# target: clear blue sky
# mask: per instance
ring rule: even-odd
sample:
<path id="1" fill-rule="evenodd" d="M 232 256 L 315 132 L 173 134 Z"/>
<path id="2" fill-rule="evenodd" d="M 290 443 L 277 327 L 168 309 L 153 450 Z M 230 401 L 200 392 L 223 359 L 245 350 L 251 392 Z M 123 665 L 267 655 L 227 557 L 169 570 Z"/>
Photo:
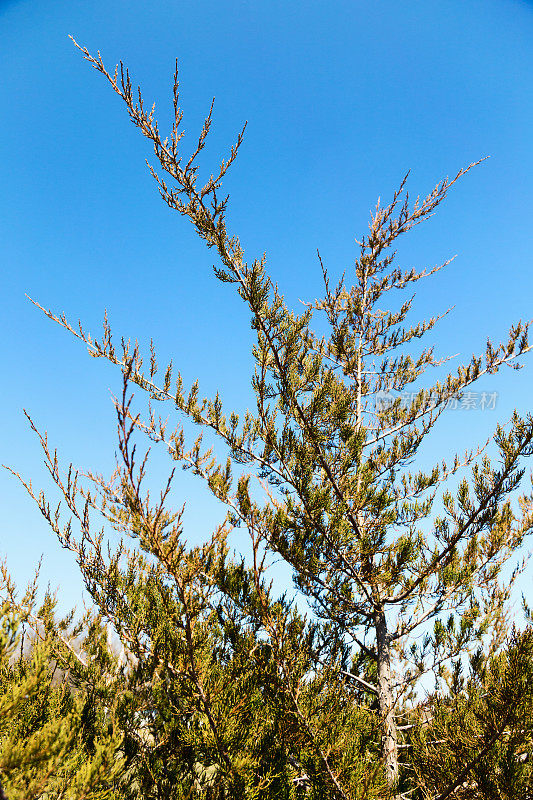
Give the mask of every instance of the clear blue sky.
<path id="1" fill-rule="evenodd" d="M 487 334 L 499 340 L 517 318 L 532 318 L 533 98 L 533 3 L 516 0 L 379 1 L 212 0 L 162 1 L 3 0 L 0 4 L 0 100 L 3 116 L 0 137 L 2 264 L 0 458 L 55 496 L 22 413 L 25 406 L 67 462 L 106 474 L 114 464 L 114 420 L 109 391 L 120 390 L 119 375 L 41 314 L 25 299 L 25 293 L 97 332 L 106 307 L 116 336 L 137 337 L 144 345 L 152 335 L 163 358 L 172 356 L 188 382 L 199 376 L 206 395 L 220 388 L 227 406 L 243 410 L 250 401 L 249 315 L 227 286 L 217 283 L 211 272 L 212 257 L 183 220 L 163 206 L 145 166 L 150 146 L 130 124 L 118 98 L 72 46 L 68 33 L 92 51 L 100 50 L 109 67 L 122 58 L 143 87 L 147 102 L 156 101 L 163 125 L 169 116 L 172 68 L 178 56 L 186 131 L 196 134 L 212 97 L 216 95 L 213 134 L 205 163 L 215 165 L 247 118 L 247 138 L 226 185 L 232 196 L 228 220 L 251 258 L 267 250 L 270 270 L 291 303 L 320 293 L 317 246 L 333 275 L 351 266 L 355 253 L 354 237 L 365 233 L 369 212 L 379 195 L 386 201 L 405 172 L 411 168 L 411 192 L 427 193 L 438 179 L 479 158 L 492 157 L 462 181 L 437 216 L 402 243 L 403 262 L 419 267 L 459 255 L 450 267 L 421 289 L 417 309 L 423 317 L 456 304 L 435 335 L 439 351 L 468 356 L 483 348 Z M 81 585 L 73 558 L 62 550 L 22 488 L 6 473 L 0 472 L 2 513 L 0 550 L 21 585 L 44 552 L 43 581 L 60 586 L 63 605 L 79 602 Z M 445 432 L 434 437 L 435 455 L 481 441 L 516 408 L 531 410 L 533 359 L 520 373 L 508 370 L 479 387 L 500 393 L 496 411 L 454 413 Z M 188 474 L 176 485 L 176 501 L 188 499 L 187 521 L 191 540 L 200 540 L 217 513 Z"/>

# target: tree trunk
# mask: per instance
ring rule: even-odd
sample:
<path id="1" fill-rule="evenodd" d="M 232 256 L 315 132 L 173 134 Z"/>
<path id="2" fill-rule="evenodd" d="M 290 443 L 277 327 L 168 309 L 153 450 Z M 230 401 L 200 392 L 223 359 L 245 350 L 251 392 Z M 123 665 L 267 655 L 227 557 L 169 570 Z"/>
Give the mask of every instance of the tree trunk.
<path id="1" fill-rule="evenodd" d="M 390 658 L 390 636 L 387 629 L 386 617 L 384 612 L 379 612 L 376 616 L 375 624 L 377 645 L 378 698 L 381 727 L 381 747 L 386 776 L 389 787 L 393 790 L 396 786 L 398 778 L 398 739 L 393 704 Z"/>

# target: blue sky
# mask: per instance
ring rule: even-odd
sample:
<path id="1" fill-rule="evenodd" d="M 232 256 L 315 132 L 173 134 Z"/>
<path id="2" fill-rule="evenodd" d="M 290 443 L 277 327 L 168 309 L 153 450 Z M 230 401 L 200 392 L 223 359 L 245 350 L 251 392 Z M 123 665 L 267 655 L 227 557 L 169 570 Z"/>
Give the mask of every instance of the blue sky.
<path id="1" fill-rule="evenodd" d="M 72 46 L 68 33 L 94 52 L 99 48 L 109 68 L 122 58 L 143 88 L 147 102 L 156 101 L 162 125 L 169 119 L 173 59 L 179 58 L 184 127 L 194 139 L 213 95 L 216 99 L 212 138 L 203 163 L 210 172 L 226 152 L 245 119 L 249 121 L 244 145 L 226 183 L 232 197 L 227 221 L 251 257 L 267 252 L 269 268 L 291 304 L 320 294 L 317 248 L 334 276 L 351 267 L 356 251 L 353 239 L 366 231 L 369 212 L 379 195 L 386 201 L 409 168 L 411 193 L 427 193 L 438 179 L 483 156 L 491 157 L 459 184 L 437 216 L 402 242 L 401 257 L 410 266 L 434 265 L 457 253 L 454 263 L 419 290 L 417 310 L 422 317 L 456 305 L 434 334 L 439 351 L 468 357 L 484 347 L 487 335 L 502 339 L 513 321 L 532 318 L 531 209 L 533 205 L 533 55 L 533 3 L 516 0 L 329 2 L 206 0 L 136 2 L 15 0 L 0 3 L 0 103 L 4 112 L 0 135 L 2 262 L 0 458 L 55 496 L 21 409 L 27 408 L 66 462 L 107 474 L 114 464 L 114 418 L 110 392 L 120 391 L 120 376 L 110 366 L 87 357 L 85 348 L 33 308 L 25 294 L 97 332 L 106 307 L 115 335 L 156 341 L 162 362 L 172 356 L 188 383 L 198 376 L 205 395 L 220 389 L 227 407 L 242 411 L 250 401 L 249 316 L 229 287 L 217 283 L 211 272 L 212 257 L 186 223 L 161 202 L 144 163 L 151 149 L 128 120 L 118 98 Z M 71 555 L 62 551 L 22 488 L 4 471 L 0 475 L 2 514 L 0 552 L 22 585 L 43 552 L 42 582 L 59 586 L 63 607 L 79 602 L 82 586 Z M 454 412 L 445 431 L 431 439 L 436 456 L 483 441 L 514 409 L 531 411 L 532 359 L 520 373 L 507 370 L 478 388 L 499 393 L 495 411 Z M 176 484 L 176 502 L 188 499 L 187 524 L 191 541 L 199 541 L 217 517 L 217 509 L 189 475 Z"/>

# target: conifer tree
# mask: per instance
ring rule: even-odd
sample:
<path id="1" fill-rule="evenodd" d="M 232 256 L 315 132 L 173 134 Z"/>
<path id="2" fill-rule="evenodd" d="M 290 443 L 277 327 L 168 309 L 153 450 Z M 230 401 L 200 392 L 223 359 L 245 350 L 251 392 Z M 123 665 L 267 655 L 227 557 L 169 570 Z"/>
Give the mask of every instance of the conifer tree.
<path id="1" fill-rule="evenodd" d="M 116 800 L 113 784 L 122 765 L 118 749 L 120 741 L 112 732 L 110 722 L 102 726 L 102 710 L 91 696 L 75 690 L 68 673 L 61 669 L 52 644 L 50 632 L 37 636 L 26 649 L 20 633 L 22 617 L 13 611 L 13 603 L 3 603 L 0 614 L 0 797 L 10 800 L 27 800 L 31 797 L 46 800 L 63 797 L 73 800 Z M 50 596 L 41 610 L 41 618 L 46 618 L 53 606 Z"/>
<path id="2" fill-rule="evenodd" d="M 132 800 L 180 800 L 205 796 L 212 800 L 232 798 L 320 798 L 329 795 L 332 783 L 343 783 L 353 798 L 381 798 L 384 787 L 376 743 L 377 725 L 372 710 L 330 674 L 331 670 L 314 662 L 313 630 L 283 598 L 273 598 L 257 561 L 251 569 L 229 558 L 227 540 L 228 524 L 217 528 L 210 540 L 200 547 L 188 547 L 182 538 L 181 513 L 171 513 L 165 508 L 169 483 L 155 506 L 143 488 L 148 459 L 137 465 L 133 436 L 139 420 L 132 417 L 128 388 L 135 358 L 125 372 L 122 398 L 117 403 L 120 462 L 111 482 L 89 473 L 93 489 L 82 488 L 79 473 L 70 466 L 63 477 L 56 453 L 50 451 L 47 438 L 40 436 L 45 462 L 72 516 L 62 525 L 59 510 L 53 511 L 42 492 L 36 496 L 30 483 L 22 481 L 64 546 L 75 553 L 86 587 L 103 617 L 111 622 L 124 646 L 119 666 L 106 646 L 99 623 L 88 616 L 70 632 L 54 623 L 48 610 L 34 611 L 34 598 L 25 604 L 17 601 L 12 589 L 7 593 L 13 607 L 20 608 L 35 625 L 43 622 L 65 660 L 65 667 L 89 697 L 113 708 L 125 761 L 116 792 Z M 116 550 L 106 548 L 103 531 L 95 531 L 93 512 L 103 517 L 122 537 Z M 92 661 L 76 657 L 72 637 L 85 630 L 84 648 Z M 135 538 L 139 547 L 127 548 L 124 537 Z M 81 536 L 75 539 L 73 522 L 79 525 Z"/>
<path id="3" fill-rule="evenodd" d="M 396 296 L 441 268 L 404 269 L 396 264 L 396 239 L 433 215 L 451 188 L 473 165 L 442 181 L 423 199 L 410 200 L 404 179 L 388 206 L 376 205 L 367 234 L 360 239 L 354 266 L 335 283 L 321 263 L 325 293 L 299 313 L 290 309 L 266 271 L 266 257 L 247 259 L 239 238 L 226 229 L 227 198 L 221 184 L 243 141 L 243 131 L 217 172 L 201 183 L 197 162 L 211 127 L 212 107 L 189 159 L 182 157 L 177 67 L 174 80 L 174 119 L 169 139 L 161 136 L 152 108 L 148 113 L 123 64 L 110 75 L 101 58 L 79 48 L 125 103 L 131 120 L 153 144 L 158 167 L 149 167 L 166 204 L 191 221 L 202 240 L 217 253 L 216 278 L 233 287 L 252 315 L 255 407 L 241 415 L 224 409 L 221 397 L 201 399 L 197 382 L 187 390 L 179 374 L 174 380 L 171 365 L 159 372 L 154 351 L 145 369 L 137 346 L 115 346 L 106 320 L 100 341 L 48 310 L 46 314 L 85 342 L 93 356 L 107 358 L 123 370 L 126 390 L 117 405 L 122 462 L 112 482 L 93 476 L 100 502 L 89 492 L 84 512 L 76 506 L 77 476 L 61 479 L 56 458 L 41 435 L 50 471 L 83 531 L 81 545 L 57 521 L 43 497 L 35 498 L 64 545 L 75 551 L 87 586 L 102 613 L 111 619 L 133 650 L 142 651 L 141 636 L 133 621 L 141 599 L 133 591 L 135 574 L 158 577 L 156 596 L 148 595 L 176 625 L 183 654 L 182 671 L 210 730 L 213 758 L 228 777 L 230 796 L 247 796 L 243 776 L 215 699 L 221 683 L 206 688 L 213 665 L 201 648 L 216 625 L 235 653 L 240 648 L 257 670 L 262 663 L 276 687 L 276 696 L 293 723 L 292 742 L 300 738 L 312 752 L 327 797 L 356 798 L 372 791 L 370 777 L 358 773 L 357 756 L 348 742 L 350 727 L 341 726 L 343 745 L 335 744 L 319 704 L 323 693 L 359 699 L 361 713 L 371 710 L 378 722 L 381 766 L 391 797 L 415 789 L 408 769 L 402 769 L 400 717 L 407 712 L 421 677 L 429 673 L 447 679 L 455 663 L 483 643 L 494 653 L 507 633 L 506 604 L 517 572 L 505 583 L 500 577 L 502 567 L 533 529 L 532 495 L 512 501 L 524 473 L 523 458 L 533 453 L 533 418 L 514 414 L 509 423 L 496 428 L 493 440 L 500 456 L 492 462 L 482 449 L 441 457 L 430 470 L 416 467 L 420 448 L 443 413 L 476 381 L 506 365 L 517 366 L 529 349 L 527 323 L 513 326 L 503 344 L 493 345 L 443 378 L 428 382 L 427 372 L 444 364 L 431 347 L 416 347 L 441 317 L 410 323 L 413 295 L 398 304 Z M 136 473 L 131 438 L 134 428 L 167 447 L 171 458 L 197 474 L 228 510 L 225 521 L 203 548 L 187 550 L 181 541 L 181 516 L 165 511 L 170 481 L 155 508 L 140 492 L 144 463 Z M 133 383 L 216 436 L 225 455 L 217 455 L 199 439 L 188 446 L 182 423 L 172 429 L 151 407 L 145 419 L 132 411 L 128 388 Z M 128 570 L 119 570 L 120 555 L 105 563 L 101 539 L 90 533 L 86 514 L 96 505 L 118 530 L 134 532 L 147 556 L 127 553 Z M 267 577 L 268 554 L 279 556 L 292 568 L 296 589 L 314 612 L 307 619 L 284 597 L 275 597 Z M 235 563 L 229 557 L 227 534 L 238 525 L 250 534 L 254 563 Z M 314 700 L 304 696 L 309 679 L 319 681 Z M 164 594 L 164 575 L 172 576 L 175 595 Z M 152 628 L 149 655 L 154 660 L 159 637 Z M 299 763 L 289 751 L 284 764 Z M 312 787 L 315 777 L 302 770 Z M 408 403 L 401 395 L 412 388 Z"/>
<path id="4" fill-rule="evenodd" d="M 531 797 L 533 788 L 533 631 L 530 627 L 520 634 L 514 629 L 505 650 L 487 659 L 479 652 L 474 655 L 469 676 L 464 679 L 458 666 L 453 675 L 449 691 L 439 693 L 428 701 L 423 713 L 417 710 L 418 719 L 413 725 L 409 747 L 411 767 L 425 796 L 436 797 L 442 800 L 449 798 L 482 798 L 486 800 L 512 800 Z"/>

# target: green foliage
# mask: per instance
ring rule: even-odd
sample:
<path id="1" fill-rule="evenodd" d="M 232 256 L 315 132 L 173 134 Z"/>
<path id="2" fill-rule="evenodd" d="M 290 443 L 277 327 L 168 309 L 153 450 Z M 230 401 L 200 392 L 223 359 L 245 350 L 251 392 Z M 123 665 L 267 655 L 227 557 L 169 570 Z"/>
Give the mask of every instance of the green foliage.
<path id="1" fill-rule="evenodd" d="M 412 769 L 421 788 L 420 798 L 430 797 L 443 800 L 447 797 L 475 800 L 511 800 L 533 798 L 533 631 L 531 627 L 520 634 L 514 632 L 508 647 L 490 660 L 479 656 L 474 659 L 469 680 L 463 680 L 457 670 L 450 693 L 435 695 L 428 704 L 424 721 L 419 721 L 412 734 L 410 758 Z"/>
<path id="2" fill-rule="evenodd" d="M 69 800 L 115 800 L 112 783 L 121 763 L 115 756 L 118 744 L 100 718 L 100 724 L 88 723 L 88 717 L 99 714 L 90 697 L 75 693 L 65 674 L 60 672 L 48 637 L 32 642 L 28 652 L 23 652 L 23 641 L 19 635 L 20 619 L 4 606 L 1 611 L 0 658 L 0 774 L 7 799 L 14 800 L 65 798 Z M 19 640 L 21 645 L 18 656 L 16 651 Z"/>

